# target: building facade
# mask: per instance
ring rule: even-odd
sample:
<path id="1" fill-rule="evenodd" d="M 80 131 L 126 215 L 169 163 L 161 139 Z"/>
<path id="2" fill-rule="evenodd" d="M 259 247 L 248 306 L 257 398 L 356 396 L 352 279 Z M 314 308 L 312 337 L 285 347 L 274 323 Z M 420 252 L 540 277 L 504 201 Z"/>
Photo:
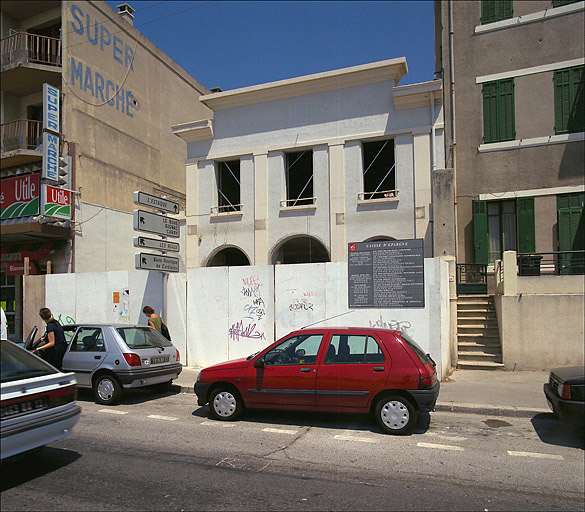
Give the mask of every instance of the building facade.
<path id="1" fill-rule="evenodd" d="M 448 167 L 453 167 L 455 176 L 456 254 L 458 263 L 478 263 L 492 265 L 508 250 L 524 253 L 539 253 L 551 262 L 556 252 L 585 250 L 584 191 L 584 2 L 561 0 L 525 1 L 486 0 L 470 2 L 435 1 L 436 45 L 436 73 L 444 80 L 446 160 Z M 583 265 L 583 255 L 566 254 L 568 265 Z"/>
<path id="2" fill-rule="evenodd" d="M 173 132 L 187 142 L 187 267 L 292 264 L 347 261 L 348 242 L 424 238 L 425 257 L 433 257 L 432 171 L 444 168 L 441 80 L 402 86 L 396 85 L 407 72 L 406 59 L 400 58 L 202 96 L 199 101 L 213 113 L 173 127 Z"/>
<path id="3" fill-rule="evenodd" d="M 133 9 L 125 3 L 116 11 L 102 1 L 6 1 L 1 4 L 1 78 L 2 274 L 2 304 L 7 309 L 12 333 L 21 337 L 24 260 L 28 257 L 30 274 L 107 271 L 134 269 L 134 250 L 132 243 L 133 192 L 137 190 L 178 201 L 184 209 L 185 199 L 184 143 L 171 133 L 172 125 L 207 115 L 210 110 L 197 99 L 208 91 L 133 27 Z M 43 84 L 51 85 L 60 120 L 46 139 L 47 111 L 43 112 Z M 58 167 L 57 179 L 47 179 L 46 167 Z M 54 195 L 54 205 L 49 207 L 48 191 Z"/>

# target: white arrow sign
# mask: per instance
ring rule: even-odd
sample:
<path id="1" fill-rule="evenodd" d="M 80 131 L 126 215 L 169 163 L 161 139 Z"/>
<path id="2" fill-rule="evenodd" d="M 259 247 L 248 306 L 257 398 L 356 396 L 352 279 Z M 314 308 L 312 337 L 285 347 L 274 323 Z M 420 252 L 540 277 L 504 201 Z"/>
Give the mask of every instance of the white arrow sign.
<path id="1" fill-rule="evenodd" d="M 175 214 L 179 214 L 179 203 L 148 194 L 144 192 L 138 191 L 134 191 L 134 204 L 146 206 L 159 210 Z"/>
<path id="2" fill-rule="evenodd" d="M 179 272 L 179 259 L 174 257 L 164 256 L 160 256 L 155 254 L 145 253 L 137 253 L 135 256 L 135 269 L 155 270 L 167 272 Z"/>
<path id="3" fill-rule="evenodd" d="M 140 236 L 141 237 L 133 237 L 133 243 L 134 247 L 138 247 L 142 248 L 153 249 L 161 251 L 178 252 L 180 251 L 180 244 L 178 243 L 144 237 Z"/>
<path id="4" fill-rule="evenodd" d="M 141 210 L 134 210 L 133 215 L 133 228 L 135 231 L 139 231 L 152 233 L 173 238 L 180 238 L 179 221 L 176 219 L 156 214 Z"/>

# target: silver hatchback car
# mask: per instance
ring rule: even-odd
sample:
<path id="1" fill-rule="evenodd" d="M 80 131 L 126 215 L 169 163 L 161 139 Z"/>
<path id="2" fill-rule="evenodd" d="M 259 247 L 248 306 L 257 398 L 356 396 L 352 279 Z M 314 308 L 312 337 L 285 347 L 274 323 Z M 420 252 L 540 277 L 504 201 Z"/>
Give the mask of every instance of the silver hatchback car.
<path id="1" fill-rule="evenodd" d="M 95 324 L 76 324 L 63 326 L 68 344 L 67 350 L 63 359 L 62 372 L 75 372 L 78 387 L 93 389 L 97 403 L 112 405 L 120 400 L 123 389 L 157 385 L 164 387 L 172 385 L 172 380 L 178 377 L 182 369 L 179 352 L 167 339 L 151 327 L 135 325 Z"/>

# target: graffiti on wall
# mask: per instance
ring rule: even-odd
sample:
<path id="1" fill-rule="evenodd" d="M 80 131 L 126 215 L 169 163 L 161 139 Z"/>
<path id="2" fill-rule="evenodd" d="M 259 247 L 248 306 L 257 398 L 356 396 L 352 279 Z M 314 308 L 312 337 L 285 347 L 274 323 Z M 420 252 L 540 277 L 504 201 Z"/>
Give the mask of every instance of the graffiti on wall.
<path id="1" fill-rule="evenodd" d="M 68 325 L 75 324 L 76 322 L 74 318 L 68 315 L 64 317 L 66 318 L 63 320 L 61 312 L 56 319 L 61 325 Z"/>
<path id="2" fill-rule="evenodd" d="M 381 328 L 385 329 L 398 330 L 404 332 L 408 334 L 412 326 L 409 321 L 388 320 L 388 321 L 383 320 L 380 315 L 380 319 L 375 322 L 369 321 L 369 326 L 372 328 Z"/>
<path id="3" fill-rule="evenodd" d="M 230 339 L 236 341 L 240 341 L 240 339 L 247 339 L 262 340 L 266 339 L 264 331 L 258 324 L 266 314 L 266 306 L 262 294 L 262 284 L 259 275 L 254 275 L 242 279 L 241 295 L 244 300 L 243 307 L 243 318 L 230 326 L 228 333 Z"/>

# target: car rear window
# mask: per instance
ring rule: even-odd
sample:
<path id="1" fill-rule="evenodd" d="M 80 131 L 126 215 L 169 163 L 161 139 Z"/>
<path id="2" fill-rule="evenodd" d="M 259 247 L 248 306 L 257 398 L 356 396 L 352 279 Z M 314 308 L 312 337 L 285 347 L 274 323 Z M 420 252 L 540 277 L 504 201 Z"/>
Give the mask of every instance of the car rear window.
<path id="1" fill-rule="evenodd" d="M 4 339 L 1 343 L 0 360 L 0 382 L 5 383 L 35 377 L 43 376 L 58 373 L 58 371 L 47 363 L 39 358 L 13 343 Z"/>
<path id="2" fill-rule="evenodd" d="M 167 347 L 172 345 L 168 340 L 157 331 L 149 327 L 119 327 L 116 330 L 128 347 L 133 349 Z"/>
<path id="3" fill-rule="evenodd" d="M 422 349 L 411 337 L 403 332 L 401 332 L 400 335 L 401 338 L 412 350 L 423 364 L 427 364 L 430 360 L 426 353 Z"/>

